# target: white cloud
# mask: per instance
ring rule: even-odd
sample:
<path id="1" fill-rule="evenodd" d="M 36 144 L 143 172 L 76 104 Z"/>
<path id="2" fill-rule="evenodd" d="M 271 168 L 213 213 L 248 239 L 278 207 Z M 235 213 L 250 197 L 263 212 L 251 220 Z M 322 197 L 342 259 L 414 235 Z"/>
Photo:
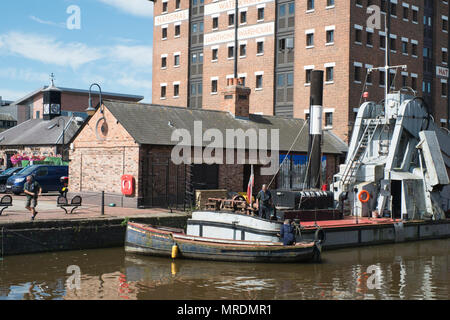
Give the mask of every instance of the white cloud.
<path id="1" fill-rule="evenodd" d="M 34 21 L 39 23 L 42 24 L 53 26 L 64 28 L 66 27 L 66 24 L 62 23 L 57 23 L 50 21 L 43 20 L 39 18 L 32 15 L 29 17 Z"/>
<path id="2" fill-rule="evenodd" d="M 48 82 L 50 77 L 49 74 L 48 74 L 41 72 L 35 72 L 29 69 L 24 69 L 9 67 L 7 68 L 1 68 L 0 71 L 0 77 L 9 79 L 10 80 L 17 80 L 31 82 Z"/>
<path id="3" fill-rule="evenodd" d="M 52 38 L 39 35 L 16 32 L 10 32 L 0 36 L 0 42 L 5 52 L 19 55 L 28 59 L 61 66 L 69 66 L 75 69 L 85 64 L 103 58 L 100 49 L 90 48 L 84 44 L 76 42 L 66 43 L 60 42 Z"/>
<path id="4" fill-rule="evenodd" d="M 98 0 L 108 5 L 115 7 L 120 10 L 133 15 L 142 17 L 146 17 L 153 18 L 153 2 L 146 0 Z"/>
<path id="5" fill-rule="evenodd" d="M 131 66 L 141 68 L 150 68 L 151 70 L 152 64 L 153 50 L 151 46 L 127 46 L 119 45 L 112 48 L 111 53 L 111 58 L 114 60 L 118 60 L 123 62 L 127 62 Z"/>
<path id="6" fill-rule="evenodd" d="M 118 79 L 117 78 L 117 83 L 123 86 L 131 88 L 140 89 L 146 89 L 151 90 L 152 88 L 152 81 L 150 80 L 143 80 L 125 76 L 125 77 Z"/>
<path id="7" fill-rule="evenodd" d="M 0 88 L 0 95 L 4 101 L 5 100 L 15 101 L 25 96 L 30 93 L 29 91 L 19 90 L 14 90 L 10 89 Z"/>

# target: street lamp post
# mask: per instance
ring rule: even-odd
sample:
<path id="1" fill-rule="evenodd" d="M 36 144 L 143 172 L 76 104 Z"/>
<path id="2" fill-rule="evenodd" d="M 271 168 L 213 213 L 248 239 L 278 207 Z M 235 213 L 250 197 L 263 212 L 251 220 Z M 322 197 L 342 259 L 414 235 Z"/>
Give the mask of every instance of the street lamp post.
<path id="1" fill-rule="evenodd" d="M 90 86 L 89 91 L 89 105 L 87 109 L 85 111 L 87 112 L 89 116 L 91 116 L 95 113 L 96 109 L 94 108 L 92 104 L 91 91 L 93 86 L 97 86 L 99 89 L 100 103 L 101 113 L 103 113 L 102 100 L 102 91 L 100 85 L 96 83 L 94 83 Z"/>

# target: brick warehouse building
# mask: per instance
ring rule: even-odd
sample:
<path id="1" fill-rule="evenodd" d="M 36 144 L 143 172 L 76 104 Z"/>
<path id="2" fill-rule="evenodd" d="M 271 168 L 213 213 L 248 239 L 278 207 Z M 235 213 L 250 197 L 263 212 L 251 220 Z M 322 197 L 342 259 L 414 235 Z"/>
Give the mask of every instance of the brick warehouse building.
<path id="1" fill-rule="evenodd" d="M 237 74 L 252 91 L 251 113 L 307 118 L 309 110 L 309 74 L 312 69 L 326 70 L 326 82 L 324 96 L 324 125 L 333 130 L 347 142 L 360 103 L 363 90 L 370 92 L 370 100 L 382 101 L 384 92 L 384 75 L 377 71 L 367 78 L 367 87 L 364 88 L 367 68 L 384 66 L 385 46 L 384 18 L 387 14 L 390 25 L 390 65 L 408 65 L 408 70 L 399 70 L 396 77 L 391 76 L 391 82 L 396 88 L 409 87 L 423 95 L 430 105 L 436 122 L 441 122 L 442 126 L 449 126 L 448 49 L 449 39 L 448 27 L 449 7 L 448 1 L 436 0 L 305 0 L 299 1 L 277 0 L 239 0 L 238 17 L 235 17 L 235 0 L 154 0 L 154 10 L 153 103 L 174 106 L 187 106 L 191 108 L 220 109 L 220 93 L 226 85 L 226 79 L 234 77 L 234 66 L 237 61 Z M 366 12 L 369 5 L 378 5 L 381 10 L 381 29 L 370 28 L 366 21 L 372 16 Z M 235 26 L 238 33 L 237 49 L 235 53 Z"/>
<path id="2" fill-rule="evenodd" d="M 171 153 L 178 140 L 172 141 L 172 134 L 177 129 L 186 129 L 193 137 L 198 126 L 195 121 L 201 121 L 202 135 L 209 129 L 219 130 L 225 136 L 228 129 L 241 129 L 245 136 L 250 128 L 257 131 L 264 128 L 269 133 L 274 129 L 279 129 L 280 155 L 275 161 L 281 161 L 292 146 L 292 151 L 289 161 L 285 161 L 272 187 L 291 188 L 298 187 L 304 179 L 306 153 L 308 148 L 308 130 L 304 120 L 270 116 L 249 114 L 249 89 L 231 84 L 223 91 L 221 105 L 228 111 L 203 110 L 134 103 L 121 101 L 105 100 L 101 109 L 88 119 L 72 141 L 70 151 L 70 193 L 81 194 L 88 203 L 98 203 L 101 191 L 106 192 L 106 202 L 128 207 L 165 207 L 186 204 L 187 193 L 202 189 L 224 189 L 237 192 L 246 191 L 251 169 L 248 159 L 251 150 L 246 138 L 245 162 L 241 164 L 237 163 L 238 151 L 234 148 L 233 153 L 235 164 L 206 164 L 204 160 L 192 165 L 182 164 L 176 165 L 172 160 Z M 322 180 L 330 184 L 344 153 L 348 150 L 345 143 L 331 132 L 324 132 L 323 153 L 324 172 Z M 137 183 L 133 196 L 122 196 L 121 191 L 121 175 L 132 175 Z M 272 180 L 273 176 L 260 174 L 262 165 L 259 161 L 255 166 L 255 190 Z M 204 140 L 201 145 L 203 149 L 210 144 Z M 195 156 L 194 150 L 191 156 Z M 269 150 L 271 138 L 268 145 Z"/>

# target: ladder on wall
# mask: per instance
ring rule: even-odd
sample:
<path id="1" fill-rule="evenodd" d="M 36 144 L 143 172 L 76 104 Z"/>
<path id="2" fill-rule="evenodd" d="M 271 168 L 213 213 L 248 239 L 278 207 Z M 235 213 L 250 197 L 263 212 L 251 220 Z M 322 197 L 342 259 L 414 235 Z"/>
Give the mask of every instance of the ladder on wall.
<path id="1" fill-rule="evenodd" d="M 344 171 L 341 181 L 342 188 L 345 189 L 352 183 L 356 180 L 356 175 L 358 171 L 362 164 L 362 161 L 367 152 L 369 144 L 371 143 L 376 132 L 377 127 L 381 122 L 377 119 L 368 119 L 365 129 L 361 137 L 359 142 L 352 155 L 349 159 L 348 163 Z"/>

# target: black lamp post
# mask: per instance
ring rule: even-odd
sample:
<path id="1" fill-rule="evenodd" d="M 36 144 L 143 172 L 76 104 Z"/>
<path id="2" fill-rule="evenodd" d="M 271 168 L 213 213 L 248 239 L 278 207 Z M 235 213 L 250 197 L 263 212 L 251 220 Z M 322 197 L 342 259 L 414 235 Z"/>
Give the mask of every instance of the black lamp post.
<path id="1" fill-rule="evenodd" d="M 94 108 L 92 104 L 91 91 L 93 86 L 97 86 L 99 89 L 100 103 L 101 113 L 103 113 L 102 100 L 102 91 L 100 85 L 96 84 L 98 83 L 94 83 L 90 86 L 89 91 L 89 105 L 87 109 L 85 111 L 89 114 L 87 115 L 91 116 L 95 113 L 96 109 Z"/>

